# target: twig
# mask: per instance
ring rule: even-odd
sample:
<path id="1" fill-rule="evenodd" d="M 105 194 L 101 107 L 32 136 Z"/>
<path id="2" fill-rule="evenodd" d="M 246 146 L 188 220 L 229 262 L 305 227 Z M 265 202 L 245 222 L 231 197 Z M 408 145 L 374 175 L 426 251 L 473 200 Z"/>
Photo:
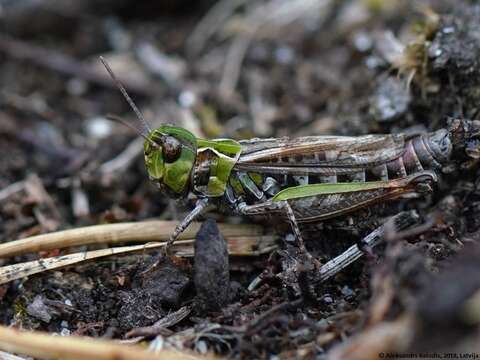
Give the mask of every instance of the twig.
<path id="1" fill-rule="evenodd" d="M 68 266 L 103 257 L 142 251 L 164 247 L 167 241 L 163 242 L 154 242 L 141 245 L 135 245 L 88 251 L 81 252 L 36 260 L 27 262 L 8 265 L 0 268 L 0 285 L 17 279 L 47 271 L 57 269 Z M 270 236 L 262 236 L 257 238 L 253 237 L 233 237 L 227 238 L 227 245 L 229 249 L 229 255 L 236 256 L 255 256 L 272 251 L 276 247 L 274 237 Z M 193 247 L 194 243 L 194 239 L 177 240 L 173 246 L 171 251 L 175 256 L 192 257 L 194 254 Z"/>
<path id="2" fill-rule="evenodd" d="M 52 119 L 59 116 L 56 112 L 49 107 L 45 102 L 41 101 L 38 97 L 30 95 L 26 97 L 13 93 L 12 93 L 5 90 L 0 93 L 3 98 L 3 101 L 6 105 L 11 106 L 18 111 L 31 113 L 41 117 L 45 119 Z"/>
<path id="3" fill-rule="evenodd" d="M 386 229 L 391 223 L 397 231 L 403 230 L 419 222 L 419 215 L 414 211 L 410 211 L 408 212 L 402 212 L 391 218 L 384 224 L 376 229 L 364 238 L 362 241 L 367 246 L 371 248 L 379 244 L 382 240 Z M 353 245 L 340 255 L 329 261 L 320 268 L 317 275 L 316 282 L 322 282 L 333 276 L 358 259 L 364 254 L 357 245 Z"/>
<path id="4" fill-rule="evenodd" d="M 289 309 L 293 309 L 297 307 L 304 302 L 302 298 L 291 301 L 289 301 L 277 304 L 255 318 L 245 327 L 245 332 L 254 332 L 258 325 L 264 320 L 268 318 L 271 318 L 274 313 Z"/>
<path id="5" fill-rule="evenodd" d="M 302 17 L 314 14 L 323 15 L 331 2 L 330 0 L 288 0 L 279 5 L 279 1 L 272 0 L 263 5 L 258 6 L 245 20 L 245 31 L 237 36 L 228 50 L 223 72 L 219 87 L 219 92 L 223 97 L 228 99 L 233 93 L 238 81 L 242 64 L 247 51 L 252 41 L 259 31 L 265 26 L 269 24 L 274 24 L 278 27 L 283 27 L 288 25 Z"/>
<path id="6" fill-rule="evenodd" d="M 59 211 L 56 206 L 55 202 L 45 188 L 41 179 L 35 174 L 30 174 L 25 181 L 24 186 L 25 186 L 25 190 L 29 197 L 33 199 L 38 206 L 33 209 L 33 212 L 38 221 L 43 227 L 49 231 L 57 230 L 61 221 L 61 216 Z"/>
<path id="7" fill-rule="evenodd" d="M 5 53 L 9 56 L 16 59 L 30 61 L 40 66 L 71 76 L 78 77 L 90 82 L 110 88 L 115 88 L 115 84 L 110 79 L 106 73 L 102 72 L 91 66 L 78 61 L 63 54 L 16 39 L 8 37 L 4 35 L 0 37 L 0 51 Z M 130 91 L 148 96 L 153 96 L 156 92 L 154 88 L 143 82 L 138 82 L 126 79 L 122 79 L 122 81 Z"/>
<path id="8" fill-rule="evenodd" d="M 178 87 L 183 80 L 186 72 L 186 64 L 183 59 L 165 54 L 152 44 L 148 42 L 143 42 L 136 47 L 136 54 L 139 62 L 150 72 L 159 76 L 172 88 Z"/>
<path id="9" fill-rule="evenodd" d="M 152 326 L 136 328 L 128 332 L 125 336 L 127 338 L 138 337 L 155 336 L 162 333 L 166 331 L 168 327 L 172 326 L 178 323 L 184 319 L 189 315 L 191 311 L 190 307 L 185 306 L 172 313 L 168 314 L 156 322 Z"/>
<path id="10" fill-rule="evenodd" d="M 146 242 L 167 241 L 174 230 L 177 222 L 173 221 L 147 221 L 143 222 L 139 222 L 97 225 L 39 235 L 0 244 L 0 258 L 13 256 L 21 254 L 91 244 L 114 244 L 128 242 Z M 248 238 L 253 239 L 259 246 L 262 239 L 263 228 L 259 226 L 226 224 L 219 224 L 220 231 L 228 242 L 231 238 Z M 193 240 L 200 226 L 200 223 L 193 223 L 177 238 L 180 240 Z M 243 251 L 248 249 L 244 248 L 238 251 Z M 241 248 L 241 244 L 237 244 Z"/>
<path id="11" fill-rule="evenodd" d="M 150 244 L 131 246 L 120 247 L 82 252 L 72 254 L 53 257 L 5 266 L 0 268 L 0 284 L 8 283 L 8 282 L 42 272 L 56 269 L 90 260 L 112 255 L 120 254 L 124 254 L 129 252 L 146 250 L 165 246 L 165 243 L 150 243 Z"/>
<path id="12" fill-rule="evenodd" d="M 141 154 L 143 147 L 144 138 L 139 137 L 134 140 L 128 144 L 124 151 L 123 151 L 114 158 L 102 164 L 99 169 L 104 176 L 113 174 L 118 171 L 126 169 L 132 163 L 135 158 Z"/>
<path id="13" fill-rule="evenodd" d="M 0 201 L 2 201 L 6 199 L 12 195 L 18 192 L 19 192 L 25 188 L 25 181 L 21 180 L 23 181 L 16 182 L 9 185 L 1 190 L 0 191 Z"/>
<path id="14" fill-rule="evenodd" d="M 57 336 L 53 336 L 40 332 L 26 332 L 4 326 L 0 326 L 0 349 L 14 353 L 18 353 L 41 359 L 55 359 L 88 360 L 92 359 L 101 360 L 128 359 L 142 360 L 165 359 L 163 360 L 197 359 L 213 359 L 213 356 L 204 357 L 185 352 L 169 350 L 162 350 L 156 353 L 145 351 L 142 347 L 134 345 L 124 345 L 117 342 L 85 338 L 73 336 L 67 337 Z"/>
<path id="15" fill-rule="evenodd" d="M 187 40 L 186 45 L 188 51 L 193 55 L 197 54 L 201 51 L 208 40 L 234 12 L 237 8 L 249 0 L 221 0 L 216 3 L 201 20 L 196 26 Z"/>
<path id="16" fill-rule="evenodd" d="M 228 50 L 222 76 L 219 87 L 219 92 L 226 100 L 232 96 L 240 75 L 241 66 L 243 62 L 246 53 L 257 29 L 258 29 L 259 25 L 252 25 L 253 31 L 246 34 L 239 35 L 234 41 Z"/>

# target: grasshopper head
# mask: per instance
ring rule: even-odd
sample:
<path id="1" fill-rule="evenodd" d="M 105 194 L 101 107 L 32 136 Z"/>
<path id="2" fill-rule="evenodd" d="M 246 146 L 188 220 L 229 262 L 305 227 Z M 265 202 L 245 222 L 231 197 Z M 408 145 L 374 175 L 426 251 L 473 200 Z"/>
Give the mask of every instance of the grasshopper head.
<path id="1" fill-rule="evenodd" d="M 141 136 L 145 139 L 144 146 L 144 153 L 146 166 L 149 176 L 153 180 L 172 197 L 180 197 L 186 195 L 189 189 L 190 177 L 196 157 L 197 145 L 197 140 L 193 134 L 182 128 L 169 125 L 164 125 L 155 130 L 151 130 L 150 126 L 128 94 L 121 82 L 117 79 L 113 71 L 103 57 L 99 57 L 101 61 L 124 97 L 137 116 L 138 120 L 136 126 L 114 116 L 109 117 L 117 120 L 136 131 Z"/>
<path id="2" fill-rule="evenodd" d="M 188 192 L 190 181 L 190 175 L 192 171 L 196 157 L 197 142 L 195 136 L 185 129 L 168 125 L 164 125 L 150 132 L 144 144 L 144 152 L 146 168 L 149 175 L 152 180 L 158 183 L 160 187 L 173 197 L 179 197 L 183 196 Z"/>

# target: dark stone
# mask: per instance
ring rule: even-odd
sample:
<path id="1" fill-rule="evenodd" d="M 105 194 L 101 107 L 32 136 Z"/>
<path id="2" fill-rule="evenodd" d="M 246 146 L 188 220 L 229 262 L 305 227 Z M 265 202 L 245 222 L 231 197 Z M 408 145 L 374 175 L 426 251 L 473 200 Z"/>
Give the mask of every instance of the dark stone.
<path id="1" fill-rule="evenodd" d="M 148 326 L 152 324 L 165 314 L 169 308 L 175 308 L 179 306 L 190 281 L 189 277 L 182 271 L 175 266 L 170 260 L 164 259 L 158 266 L 144 274 L 140 272 L 134 280 L 132 288 L 127 291 L 121 291 L 117 294 L 120 301 L 120 308 L 118 315 L 119 327 L 123 330 L 129 330 L 136 327 Z"/>
<path id="2" fill-rule="evenodd" d="M 200 310 L 211 311 L 217 311 L 227 304 L 229 296 L 229 262 L 227 244 L 220 233 L 215 221 L 212 219 L 207 219 L 202 225 L 196 237 L 194 263 L 194 282 L 197 294 L 197 303 Z"/>
<path id="3" fill-rule="evenodd" d="M 165 260 L 157 267 L 146 275 L 139 286 L 141 290 L 146 292 L 150 295 L 155 297 L 156 301 L 161 303 L 162 305 L 172 307 L 178 307 L 182 299 L 182 296 L 190 281 L 189 277 L 169 260 Z"/>

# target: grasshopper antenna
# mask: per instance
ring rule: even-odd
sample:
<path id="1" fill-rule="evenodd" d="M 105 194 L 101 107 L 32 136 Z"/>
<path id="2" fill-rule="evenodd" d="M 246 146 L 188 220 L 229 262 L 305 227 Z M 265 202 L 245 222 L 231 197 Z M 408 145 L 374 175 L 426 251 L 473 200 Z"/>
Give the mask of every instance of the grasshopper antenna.
<path id="1" fill-rule="evenodd" d="M 148 136 L 141 132 L 135 127 L 130 123 L 124 119 L 116 115 L 112 114 L 107 114 L 106 117 L 107 119 L 118 122 L 133 130 L 137 133 L 143 138 L 147 141 L 153 146 L 157 148 L 160 148 L 160 146 L 149 138 L 148 137 Z"/>
<path id="2" fill-rule="evenodd" d="M 151 132 L 152 130 L 142 114 L 128 94 L 125 88 L 116 76 L 111 68 L 105 59 L 101 55 L 99 58 L 108 72 L 114 82 L 128 103 L 135 113 L 137 117 L 140 121 L 143 127 L 144 131 L 146 130 L 147 134 L 140 132 L 145 139 L 146 135 Z M 125 124 L 127 122 L 120 121 Z M 127 126 L 132 127 L 131 124 Z"/>

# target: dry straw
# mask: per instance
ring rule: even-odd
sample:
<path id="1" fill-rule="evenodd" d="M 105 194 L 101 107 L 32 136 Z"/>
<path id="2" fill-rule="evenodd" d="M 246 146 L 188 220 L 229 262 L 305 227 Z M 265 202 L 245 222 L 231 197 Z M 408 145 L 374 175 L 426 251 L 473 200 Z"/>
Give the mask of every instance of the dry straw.
<path id="1" fill-rule="evenodd" d="M 0 284 L 45 271 L 59 268 L 107 256 L 142 251 L 164 247 L 166 242 L 173 231 L 177 223 L 170 221 L 146 221 L 148 222 L 109 224 L 85 227 L 39 235 L 5 243 L 0 245 L 0 257 L 9 257 L 22 254 L 96 244 L 113 244 L 133 242 L 141 242 L 145 244 L 137 245 L 121 246 L 103 249 L 77 252 L 69 254 L 9 265 L 0 268 Z M 263 235 L 263 227 L 248 225 L 219 224 L 220 231 L 226 239 L 230 255 L 235 256 L 253 256 L 268 252 L 275 248 L 275 237 L 270 235 Z M 200 224 L 194 222 L 187 230 L 180 235 L 171 252 L 178 256 L 193 256 L 193 243 Z"/>

